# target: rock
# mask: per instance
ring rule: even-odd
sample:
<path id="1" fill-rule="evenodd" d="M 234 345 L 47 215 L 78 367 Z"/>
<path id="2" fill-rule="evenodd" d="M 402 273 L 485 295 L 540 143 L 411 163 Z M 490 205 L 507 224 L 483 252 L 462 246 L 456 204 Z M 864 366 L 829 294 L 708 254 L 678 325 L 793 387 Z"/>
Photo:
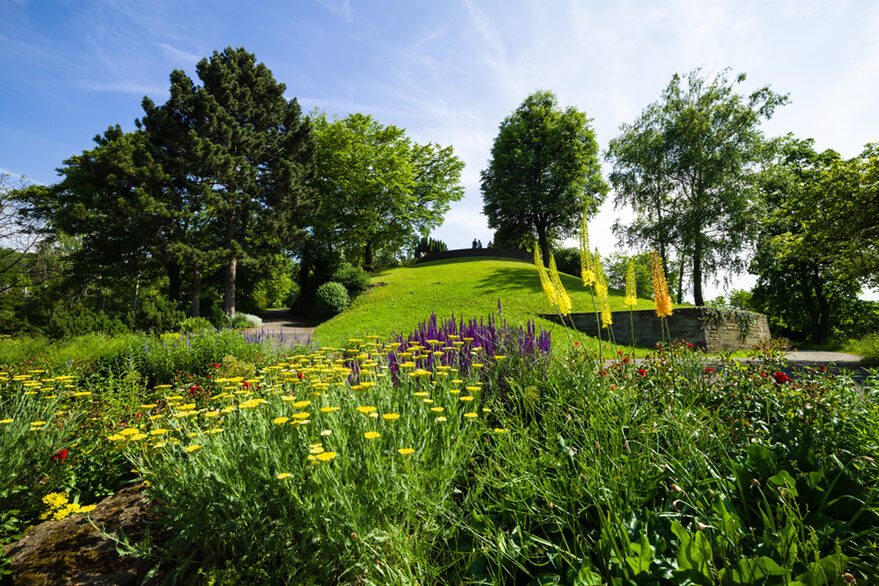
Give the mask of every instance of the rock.
<path id="1" fill-rule="evenodd" d="M 140 583 L 155 563 L 146 559 L 118 555 L 115 541 L 103 537 L 88 521 L 84 515 L 78 514 L 61 520 L 47 521 L 28 531 L 22 539 L 5 547 L 3 553 L 11 561 L 12 585 L 123 585 Z M 158 517 L 150 511 L 150 505 L 144 491 L 146 484 L 140 484 L 122 490 L 102 500 L 89 515 L 94 524 L 110 534 L 120 538 L 122 532 L 131 544 L 143 539 L 147 526 Z"/>

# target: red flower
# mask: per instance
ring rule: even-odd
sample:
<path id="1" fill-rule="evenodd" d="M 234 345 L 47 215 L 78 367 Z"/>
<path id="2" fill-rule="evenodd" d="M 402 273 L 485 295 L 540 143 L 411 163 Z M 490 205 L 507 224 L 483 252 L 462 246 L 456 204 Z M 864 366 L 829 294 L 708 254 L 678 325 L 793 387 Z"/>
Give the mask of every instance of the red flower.
<path id="1" fill-rule="evenodd" d="M 643 369 L 639 369 L 638 372 L 639 375 L 644 376 L 646 375 L 646 371 L 642 368 Z"/>
<path id="2" fill-rule="evenodd" d="M 304 377 L 303 373 L 299 372 L 297 373 L 299 381 L 300 379 L 301 381 Z"/>
<path id="3" fill-rule="evenodd" d="M 216 363 L 212 366 L 215 368 L 220 368 L 221 365 L 218 363 Z"/>
<path id="4" fill-rule="evenodd" d="M 786 373 L 782 372 L 777 372 L 774 374 L 775 382 L 781 384 L 788 382 L 792 380 Z"/>
<path id="5" fill-rule="evenodd" d="M 707 366 L 706 368 L 705 366 L 704 372 L 705 374 L 709 374 L 714 372 L 714 368 L 711 366 Z"/>
<path id="6" fill-rule="evenodd" d="M 52 458 L 59 461 L 63 463 L 66 458 L 68 454 L 68 450 L 66 449 L 62 449 L 52 455 Z"/>

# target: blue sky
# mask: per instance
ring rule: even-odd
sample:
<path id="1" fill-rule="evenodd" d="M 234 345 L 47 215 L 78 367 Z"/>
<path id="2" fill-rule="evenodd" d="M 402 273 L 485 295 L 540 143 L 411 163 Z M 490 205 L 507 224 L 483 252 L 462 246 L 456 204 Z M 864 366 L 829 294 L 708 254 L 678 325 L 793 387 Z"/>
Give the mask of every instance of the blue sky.
<path id="1" fill-rule="evenodd" d="M 359 111 L 404 128 L 415 141 L 452 145 L 466 164 L 463 178 L 467 193 L 433 234 L 453 248 L 467 246 L 473 238 L 492 239 L 484 217 L 478 183 L 499 124 L 531 91 L 544 88 L 556 93 L 562 106 L 575 106 L 591 117 L 602 151 L 621 125 L 634 121 L 644 107 L 656 100 L 673 75 L 701 67 L 708 73 L 728 68 L 748 74 L 745 91 L 769 84 L 775 91 L 790 94 L 791 100 L 764 128 L 767 134 L 815 138 L 818 149 L 833 148 L 846 157 L 857 155 L 865 143 L 879 140 L 879 3 L 806 0 L 765 2 L 643 1 L 622 2 L 477 0 L 358 2 L 354 0 L 236 1 L 0 0 L 0 171 L 42 183 L 53 183 L 62 160 L 91 146 L 91 138 L 116 122 L 131 130 L 144 94 L 161 103 L 167 98 L 170 71 L 181 68 L 193 75 L 197 60 L 227 46 L 244 46 L 266 64 L 307 111 L 316 107 L 340 115 Z M 608 202 L 591 225 L 592 239 L 604 254 L 616 248 L 609 226 L 623 213 Z M 746 275 L 734 277 L 733 287 L 749 287 L 753 279 Z M 709 297 L 724 288 L 708 286 Z"/>

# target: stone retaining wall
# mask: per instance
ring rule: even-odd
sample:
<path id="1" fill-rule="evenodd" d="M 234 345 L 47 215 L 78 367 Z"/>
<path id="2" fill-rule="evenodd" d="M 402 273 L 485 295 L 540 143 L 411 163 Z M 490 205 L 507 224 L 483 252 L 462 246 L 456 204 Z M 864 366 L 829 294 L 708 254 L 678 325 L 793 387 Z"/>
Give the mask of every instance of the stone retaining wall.
<path id="1" fill-rule="evenodd" d="M 752 312 L 701 307 L 675 308 L 672 316 L 667 318 L 668 329 L 672 340 L 683 340 L 712 352 L 749 349 L 770 339 L 768 321 L 765 315 Z M 634 327 L 635 345 L 641 347 L 652 347 L 663 339 L 661 320 L 657 317 L 654 310 L 637 310 L 632 312 Z M 613 312 L 613 334 L 618 343 L 631 344 L 630 311 Z M 595 313 L 576 313 L 564 318 L 567 326 L 573 321 L 575 328 L 591 336 L 598 335 Z M 555 314 L 545 314 L 540 317 L 559 323 L 559 316 Z M 606 337 L 607 331 L 602 329 L 602 336 Z"/>
<path id="2" fill-rule="evenodd" d="M 428 254 L 416 260 L 416 264 L 440 260 L 470 257 L 493 257 L 502 258 L 527 262 L 533 262 L 533 258 L 530 253 L 514 248 L 487 248 L 477 249 L 470 248 L 466 249 L 458 249 Z"/>

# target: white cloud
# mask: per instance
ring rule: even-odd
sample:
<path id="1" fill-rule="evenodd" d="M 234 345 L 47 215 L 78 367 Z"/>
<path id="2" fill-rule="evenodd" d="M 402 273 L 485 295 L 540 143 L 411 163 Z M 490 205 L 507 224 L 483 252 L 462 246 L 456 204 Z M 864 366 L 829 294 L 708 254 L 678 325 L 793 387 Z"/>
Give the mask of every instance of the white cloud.
<path id="1" fill-rule="evenodd" d="M 319 4 L 333 13 L 343 18 L 346 22 L 351 23 L 353 19 L 353 12 L 350 0 L 316 0 Z"/>
<path id="2" fill-rule="evenodd" d="M 190 66 L 194 66 L 201 60 L 203 56 L 179 49 L 167 43 L 155 43 L 155 45 L 162 49 L 171 60 L 178 64 Z"/>
<path id="3" fill-rule="evenodd" d="M 103 92 L 117 92 L 134 94 L 139 96 L 150 95 L 167 95 L 169 90 L 164 86 L 153 86 L 136 82 L 122 81 L 101 82 L 85 81 L 80 83 L 80 87 L 87 90 Z"/>

